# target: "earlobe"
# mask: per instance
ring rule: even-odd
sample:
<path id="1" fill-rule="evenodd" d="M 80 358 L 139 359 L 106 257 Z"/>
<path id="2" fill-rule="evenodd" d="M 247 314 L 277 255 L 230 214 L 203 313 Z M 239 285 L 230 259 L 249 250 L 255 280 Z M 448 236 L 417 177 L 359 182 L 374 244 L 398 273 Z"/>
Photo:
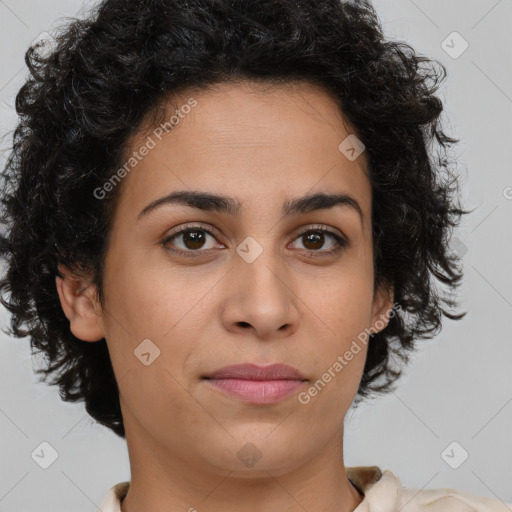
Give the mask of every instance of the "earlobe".
<path id="1" fill-rule="evenodd" d="M 66 266 L 59 265 L 59 270 L 64 277 L 56 276 L 56 286 L 61 306 L 64 313 L 70 323 L 70 330 L 76 337 L 84 341 L 98 341 L 104 338 L 104 332 L 101 311 L 101 307 L 97 298 L 97 290 L 95 285 L 87 281 L 82 277 L 75 276 Z"/>
<path id="2" fill-rule="evenodd" d="M 386 286 L 381 284 L 377 290 L 374 297 L 373 308 L 373 316 L 371 326 L 371 331 L 375 333 L 382 331 L 388 324 L 391 311 L 393 307 L 394 293 L 394 288 L 392 285 Z"/>

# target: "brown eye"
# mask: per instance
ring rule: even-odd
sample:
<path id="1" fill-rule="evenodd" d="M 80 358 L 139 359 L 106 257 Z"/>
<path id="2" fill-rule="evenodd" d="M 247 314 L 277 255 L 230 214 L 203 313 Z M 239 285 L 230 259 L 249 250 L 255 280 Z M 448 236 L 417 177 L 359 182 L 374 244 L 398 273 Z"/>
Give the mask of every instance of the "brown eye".
<path id="1" fill-rule="evenodd" d="M 325 242 L 325 237 L 323 233 L 312 232 L 308 234 L 302 235 L 303 239 L 306 240 L 305 247 L 309 250 L 316 250 L 321 249 Z"/>
<path id="2" fill-rule="evenodd" d="M 183 239 L 183 243 L 187 249 L 201 249 L 205 242 L 206 237 L 203 231 L 199 230 L 188 230 L 182 233 Z"/>
<path id="3" fill-rule="evenodd" d="M 213 250 L 226 247 L 220 243 L 220 247 L 216 243 L 215 233 L 208 227 L 199 226 L 197 227 L 187 225 L 181 229 L 177 230 L 163 240 L 161 243 L 166 250 L 170 252 L 185 256 L 199 256 L 210 253 Z M 331 256 L 344 248 L 348 244 L 343 238 L 325 227 L 320 226 L 313 229 L 303 230 L 292 244 L 297 249 L 303 249 L 309 255 L 313 257 L 318 256 Z M 297 240 L 300 241 L 303 247 L 297 246 Z M 212 239 L 208 248 L 208 238 Z M 327 245 L 327 249 L 321 250 L 326 247 Z"/>
<path id="4" fill-rule="evenodd" d="M 209 252 L 209 249 L 214 249 L 216 246 L 214 234 L 210 229 L 203 227 L 192 227 L 186 226 L 186 227 L 175 232 L 170 236 L 163 240 L 162 245 L 168 250 L 175 253 L 179 253 L 187 256 L 191 255 L 193 256 L 197 253 Z M 208 247 L 208 238 L 211 238 L 210 247 Z"/>
<path id="5" fill-rule="evenodd" d="M 307 250 L 311 256 L 329 256 L 339 251 L 345 247 L 347 243 L 343 238 L 322 226 L 307 231 L 303 231 L 296 240 L 301 240 L 303 247 L 297 246 L 295 241 L 294 244 L 295 248 Z M 326 246 L 327 244 L 327 249 L 320 250 Z"/>

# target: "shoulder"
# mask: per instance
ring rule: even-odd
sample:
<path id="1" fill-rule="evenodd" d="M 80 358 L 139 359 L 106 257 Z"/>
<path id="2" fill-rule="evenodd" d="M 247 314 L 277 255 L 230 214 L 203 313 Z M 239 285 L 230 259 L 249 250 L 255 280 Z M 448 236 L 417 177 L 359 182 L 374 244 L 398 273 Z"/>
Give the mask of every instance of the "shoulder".
<path id="1" fill-rule="evenodd" d="M 110 488 L 104 497 L 99 507 L 95 512 L 121 512 L 121 502 L 125 496 L 128 490 L 130 485 L 130 481 L 125 481 L 116 484 Z"/>
<path id="2" fill-rule="evenodd" d="M 347 468 L 347 475 L 353 484 L 364 493 L 364 500 L 354 512 L 372 512 L 376 510 L 383 512 L 505 512 L 512 512 L 512 503 L 508 503 L 496 498 L 480 496 L 452 488 L 422 489 L 410 488 L 402 486 L 400 479 L 388 469 L 382 470 L 376 466 L 368 466 L 366 467 L 353 467 Z"/>
<path id="3" fill-rule="evenodd" d="M 512 504 L 500 500 L 496 498 L 477 495 L 460 490 L 451 488 L 444 488 L 421 490 L 402 487 L 400 493 L 399 508 L 405 512 L 501 512 L 512 511 Z"/>
<path id="4" fill-rule="evenodd" d="M 503 501 L 499 499 L 486 496 L 481 496 L 450 487 L 442 487 L 435 489 L 419 489 L 408 487 L 403 487 L 398 477 L 391 474 L 397 485 L 397 492 L 398 510 L 405 512 L 503 512 L 512 511 L 512 504 Z M 392 473 L 388 470 L 384 471 Z"/>

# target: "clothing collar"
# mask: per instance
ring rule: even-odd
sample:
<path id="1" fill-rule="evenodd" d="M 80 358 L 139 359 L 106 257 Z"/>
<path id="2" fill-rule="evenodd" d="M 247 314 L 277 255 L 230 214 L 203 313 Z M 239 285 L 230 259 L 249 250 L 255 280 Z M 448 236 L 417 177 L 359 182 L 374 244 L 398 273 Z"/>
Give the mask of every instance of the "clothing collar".
<path id="1" fill-rule="evenodd" d="M 387 469 L 383 471 L 377 466 L 360 466 L 358 467 L 346 467 L 347 477 L 350 481 L 364 497 L 362 501 L 353 512 L 392 512 L 398 509 L 399 491 L 402 487 L 400 481 L 392 472 Z M 127 493 L 130 485 L 129 480 L 115 485 L 108 491 L 97 512 L 121 512 L 121 502 Z"/>

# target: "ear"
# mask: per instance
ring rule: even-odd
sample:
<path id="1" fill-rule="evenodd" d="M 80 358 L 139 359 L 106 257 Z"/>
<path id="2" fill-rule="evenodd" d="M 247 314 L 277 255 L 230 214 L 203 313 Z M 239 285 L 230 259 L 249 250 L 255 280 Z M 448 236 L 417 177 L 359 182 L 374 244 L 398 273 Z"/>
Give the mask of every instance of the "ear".
<path id="1" fill-rule="evenodd" d="M 382 331 L 388 324 L 391 311 L 393 306 L 394 294 L 394 286 L 387 284 L 382 284 L 375 290 L 372 311 L 371 332 L 376 333 Z"/>
<path id="2" fill-rule="evenodd" d="M 83 277 L 79 277 L 74 274 L 66 267 L 59 264 L 59 271 L 64 277 L 56 276 L 56 285 L 62 309 L 65 315 L 70 322 L 70 330 L 76 337 L 84 341 L 98 341 L 104 338 L 104 332 L 102 320 L 101 308 L 97 295 L 97 290 L 96 286 L 88 281 Z"/>

